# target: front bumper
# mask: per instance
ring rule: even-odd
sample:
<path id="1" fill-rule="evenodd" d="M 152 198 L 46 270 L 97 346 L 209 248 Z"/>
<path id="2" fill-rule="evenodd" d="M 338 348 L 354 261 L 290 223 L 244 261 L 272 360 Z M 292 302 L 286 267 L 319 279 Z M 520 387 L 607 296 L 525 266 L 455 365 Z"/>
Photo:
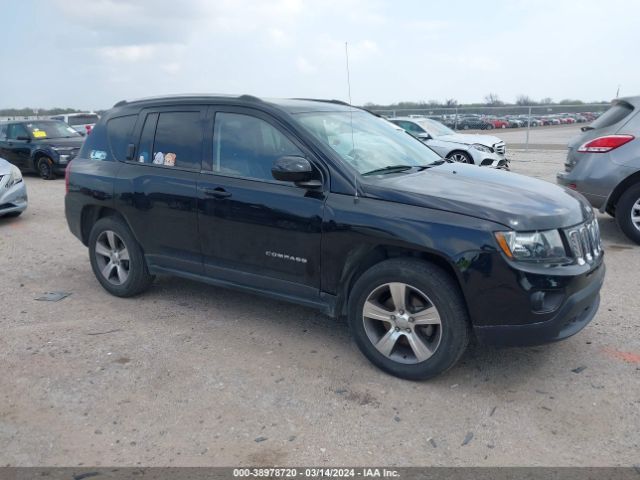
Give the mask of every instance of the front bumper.
<path id="1" fill-rule="evenodd" d="M 0 180 L 0 217 L 12 213 L 18 213 L 24 211 L 27 207 L 28 203 L 28 199 L 26 187 L 24 180 L 17 184 L 7 188 L 9 174 Z"/>
<path id="2" fill-rule="evenodd" d="M 482 343 L 500 346 L 527 346 L 536 345 L 558 341 L 569 337 L 579 332 L 590 322 L 597 312 L 600 301 L 599 293 L 604 280 L 606 268 L 603 261 L 596 268 L 587 274 L 584 280 L 585 286 L 570 295 L 552 318 L 539 322 L 515 325 L 494 325 L 474 326 L 474 331 L 478 340 Z"/>
<path id="3" fill-rule="evenodd" d="M 475 165 L 484 166 L 494 168 L 509 170 L 509 160 L 502 154 L 496 152 L 492 153 L 488 152 L 484 152 L 471 148 L 467 151 L 472 157 L 473 161 Z"/>

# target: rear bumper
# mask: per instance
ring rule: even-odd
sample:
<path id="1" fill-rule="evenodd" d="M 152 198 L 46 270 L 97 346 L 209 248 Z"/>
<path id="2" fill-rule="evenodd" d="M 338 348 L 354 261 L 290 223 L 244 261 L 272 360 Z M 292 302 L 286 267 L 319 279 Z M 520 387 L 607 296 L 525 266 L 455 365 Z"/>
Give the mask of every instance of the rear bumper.
<path id="1" fill-rule="evenodd" d="M 603 262 L 592 274 L 593 278 L 589 284 L 569 297 L 553 318 L 542 322 L 520 325 L 473 326 L 477 339 L 482 343 L 500 346 L 527 346 L 543 344 L 558 341 L 569 337 L 579 332 L 590 322 L 597 312 L 600 301 L 599 292 L 604 280 L 606 268 Z"/>

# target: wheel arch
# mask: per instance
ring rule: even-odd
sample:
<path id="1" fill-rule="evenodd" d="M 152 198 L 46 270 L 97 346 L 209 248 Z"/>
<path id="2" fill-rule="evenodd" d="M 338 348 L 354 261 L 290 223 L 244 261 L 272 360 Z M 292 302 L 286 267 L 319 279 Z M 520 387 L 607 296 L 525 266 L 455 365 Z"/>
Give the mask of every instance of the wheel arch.
<path id="1" fill-rule="evenodd" d="M 81 212 L 81 239 L 84 245 L 88 247 L 89 237 L 91 230 L 97 221 L 102 218 L 111 216 L 118 217 L 128 225 L 131 231 L 130 226 L 124 217 L 116 210 L 110 207 L 95 205 L 85 205 Z"/>
<path id="2" fill-rule="evenodd" d="M 610 215 L 615 216 L 615 212 L 616 206 L 620 198 L 624 193 L 627 189 L 636 184 L 640 183 L 640 171 L 636 171 L 636 172 L 630 175 L 620 182 L 614 189 L 609 196 L 606 202 L 604 210 Z"/>
<path id="3" fill-rule="evenodd" d="M 350 260 L 345 263 L 341 276 L 335 310 L 336 316 L 345 316 L 350 293 L 354 285 L 361 275 L 375 265 L 389 259 L 396 258 L 414 258 L 431 263 L 439 267 L 449 275 L 458 287 L 466 302 L 466 298 L 459 274 L 451 262 L 442 255 L 428 251 L 388 245 L 378 245 L 367 250 L 363 250 L 354 255 L 350 256 Z"/>

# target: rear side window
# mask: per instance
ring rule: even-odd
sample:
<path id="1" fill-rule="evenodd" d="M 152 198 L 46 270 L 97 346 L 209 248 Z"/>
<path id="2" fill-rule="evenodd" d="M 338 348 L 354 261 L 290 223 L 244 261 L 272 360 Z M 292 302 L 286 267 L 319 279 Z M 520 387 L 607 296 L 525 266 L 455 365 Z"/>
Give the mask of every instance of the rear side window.
<path id="1" fill-rule="evenodd" d="M 191 112 L 161 112 L 158 118 L 151 160 L 152 164 L 181 168 L 200 170 L 202 157 L 202 145 L 203 125 L 199 111 Z"/>
<path id="2" fill-rule="evenodd" d="M 635 109 L 631 105 L 625 102 L 620 102 L 615 104 L 611 107 L 603 114 L 593 122 L 590 124 L 594 129 L 598 129 L 608 127 L 619 122 L 628 116 Z"/>
<path id="3" fill-rule="evenodd" d="M 94 114 L 84 114 L 80 115 L 68 116 L 68 124 L 72 126 L 91 124 L 97 123 L 99 119 L 98 115 Z"/>
<path id="4" fill-rule="evenodd" d="M 137 115 L 129 115 L 110 119 L 107 124 L 108 139 L 112 154 L 115 159 L 121 161 L 126 160 L 127 147 L 131 142 L 132 133 L 137 119 Z"/>

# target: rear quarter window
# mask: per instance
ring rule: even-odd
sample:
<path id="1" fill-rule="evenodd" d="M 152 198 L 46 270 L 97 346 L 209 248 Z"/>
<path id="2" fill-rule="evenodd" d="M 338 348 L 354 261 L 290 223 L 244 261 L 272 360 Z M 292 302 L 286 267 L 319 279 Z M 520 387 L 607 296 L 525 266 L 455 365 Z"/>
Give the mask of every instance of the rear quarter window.
<path id="1" fill-rule="evenodd" d="M 107 123 L 107 134 L 112 158 L 121 161 L 126 161 L 127 146 L 132 142 L 132 135 L 137 119 L 137 115 L 127 115 L 110 119 Z M 89 136 L 90 138 L 93 134 L 93 132 Z"/>
<path id="2" fill-rule="evenodd" d="M 613 125 L 621 121 L 627 117 L 633 112 L 634 108 L 633 106 L 625 102 L 620 102 L 613 105 L 603 114 L 593 122 L 592 122 L 590 126 L 595 129 L 605 128 Z"/>

